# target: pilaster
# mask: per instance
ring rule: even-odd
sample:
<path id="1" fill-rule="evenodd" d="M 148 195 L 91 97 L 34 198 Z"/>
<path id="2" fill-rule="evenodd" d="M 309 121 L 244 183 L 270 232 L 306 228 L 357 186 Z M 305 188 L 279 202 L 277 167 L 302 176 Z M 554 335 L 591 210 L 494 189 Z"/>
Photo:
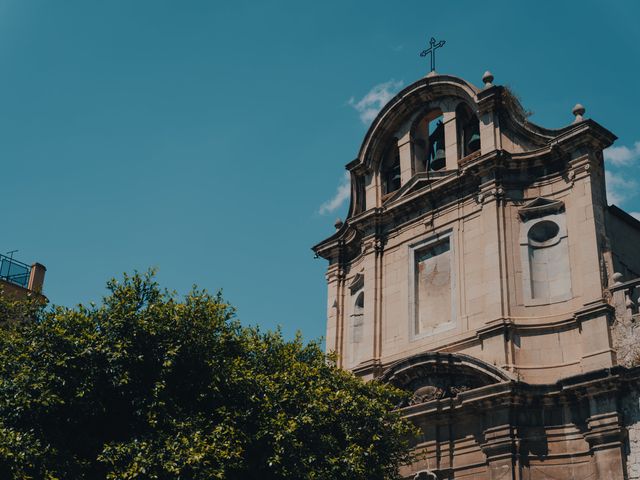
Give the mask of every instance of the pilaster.
<path id="1" fill-rule="evenodd" d="M 458 135 L 457 130 L 457 124 L 454 111 L 443 112 L 443 121 L 445 133 L 445 150 L 446 170 L 454 170 L 458 168 L 458 154 L 457 139 Z"/>
<path id="2" fill-rule="evenodd" d="M 401 180 L 402 185 L 406 184 L 410 180 L 414 173 L 417 173 L 412 161 L 412 145 L 410 132 L 406 131 L 397 142 L 400 160 Z"/>
<path id="3" fill-rule="evenodd" d="M 481 155 L 484 155 L 494 150 L 498 150 L 502 148 L 496 107 L 499 97 L 502 92 L 502 87 L 493 86 L 483 89 L 478 95 L 478 114 L 480 129 Z"/>
<path id="4" fill-rule="evenodd" d="M 486 457 L 488 466 L 488 475 L 487 480 L 493 480 L 516 479 L 517 464 L 515 455 L 516 449 L 516 445 L 513 427 L 508 422 L 498 426 L 488 428 L 483 431 L 484 439 L 481 448 Z"/>
<path id="5" fill-rule="evenodd" d="M 608 392 L 600 395 L 594 396 L 589 399 L 591 415 L 586 421 L 588 430 L 584 435 L 591 448 L 598 477 L 602 479 L 625 479 L 624 471 L 625 459 L 624 461 L 623 443 L 625 435 L 620 415 L 617 407 L 616 396 Z"/>
<path id="6" fill-rule="evenodd" d="M 603 301 L 599 301 L 586 305 L 575 313 L 575 317 L 580 327 L 581 351 L 581 367 L 583 372 L 612 367 L 615 362 L 615 353 L 612 347 L 610 331 L 610 323 L 613 317 L 614 309 Z"/>

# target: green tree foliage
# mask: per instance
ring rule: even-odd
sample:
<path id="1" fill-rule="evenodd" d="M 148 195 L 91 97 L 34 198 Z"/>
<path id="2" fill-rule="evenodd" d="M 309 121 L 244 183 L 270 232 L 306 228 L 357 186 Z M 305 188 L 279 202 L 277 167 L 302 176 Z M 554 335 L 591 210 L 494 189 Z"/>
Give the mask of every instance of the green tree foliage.
<path id="1" fill-rule="evenodd" d="M 300 338 L 286 342 L 278 331 L 266 333 L 240 325 L 221 296 L 194 289 L 184 300 L 159 288 L 151 275 L 135 275 L 107 283 L 110 293 L 99 306 L 44 309 L 31 302 L 23 303 L 0 298 L 0 400 L 0 479 L 263 479 L 394 479 L 398 466 L 409 459 L 407 440 L 414 431 L 393 409 L 404 394 L 378 382 L 365 383 L 336 367 L 316 343 L 304 344 Z"/>

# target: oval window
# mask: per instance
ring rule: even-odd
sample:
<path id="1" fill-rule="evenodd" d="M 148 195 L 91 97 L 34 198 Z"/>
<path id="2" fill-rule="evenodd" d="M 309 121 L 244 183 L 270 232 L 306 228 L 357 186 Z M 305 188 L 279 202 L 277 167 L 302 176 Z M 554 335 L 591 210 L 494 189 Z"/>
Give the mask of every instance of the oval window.
<path id="1" fill-rule="evenodd" d="M 534 242 L 543 243 L 548 241 L 552 239 L 558 235 L 559 231 L 559 227 L 554 221 L 545 220 L 538 223 L 531 227 L 528 233 L 528 238 Z"/>

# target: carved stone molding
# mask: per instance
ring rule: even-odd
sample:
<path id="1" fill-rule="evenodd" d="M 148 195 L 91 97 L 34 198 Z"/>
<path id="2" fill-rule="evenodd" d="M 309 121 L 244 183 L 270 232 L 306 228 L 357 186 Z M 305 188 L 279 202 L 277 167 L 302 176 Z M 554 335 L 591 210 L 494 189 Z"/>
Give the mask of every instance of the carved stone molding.
<path id="1" fill-rule="evenodd" d="M 564 202 L 557 200 L 548 199 L 543 197 L 538 197 L 527 203 L 518 210 L 519 215 L 523 221 L 530 219 L 558 213 L 564 211 Z"/>
<path id="2" fill-rule="evenodd" d="M 485 386 L 500 383 L 510 379 L 507 372 L 474 358 L 458 354 L 445 354 L 434 352 L 427 352 L 393 364 L 387 368 L 381 379 L 387 381 L 400 388 L 413 392 L 412 397 L 400 407 L 417 405 L 431 401 L 457 397 L 460 393 Z"/>
<path id="3" fill-rule="evenodd" d="M 473 388 L 472 386 L 462 384 L 456 379 L 448 379 L 445 377 L 432 377 L 425 380 L 425 385 L 416 388 L 412 396 L 408 401 L 408 405 L 416 405 L 435 400 L 440 400 L 444 398 L 454 398 L 459 394 Z"/>

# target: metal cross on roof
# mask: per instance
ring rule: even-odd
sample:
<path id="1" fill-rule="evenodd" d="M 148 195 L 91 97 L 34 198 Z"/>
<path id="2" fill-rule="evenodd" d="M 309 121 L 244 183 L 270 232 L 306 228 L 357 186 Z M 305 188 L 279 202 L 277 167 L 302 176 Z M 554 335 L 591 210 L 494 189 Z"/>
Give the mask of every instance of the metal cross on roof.
<path id="1" fill-rule="evenodd" d="M 432 37 L 429 42 L 430 47 L 420 53 L 420 57 L 424 57 L 430 54 L 431 56 L 431 72 L 435 71 L 435 50 L 442 47 L 446 44 L 445 40 L 437 41 Z"/>

